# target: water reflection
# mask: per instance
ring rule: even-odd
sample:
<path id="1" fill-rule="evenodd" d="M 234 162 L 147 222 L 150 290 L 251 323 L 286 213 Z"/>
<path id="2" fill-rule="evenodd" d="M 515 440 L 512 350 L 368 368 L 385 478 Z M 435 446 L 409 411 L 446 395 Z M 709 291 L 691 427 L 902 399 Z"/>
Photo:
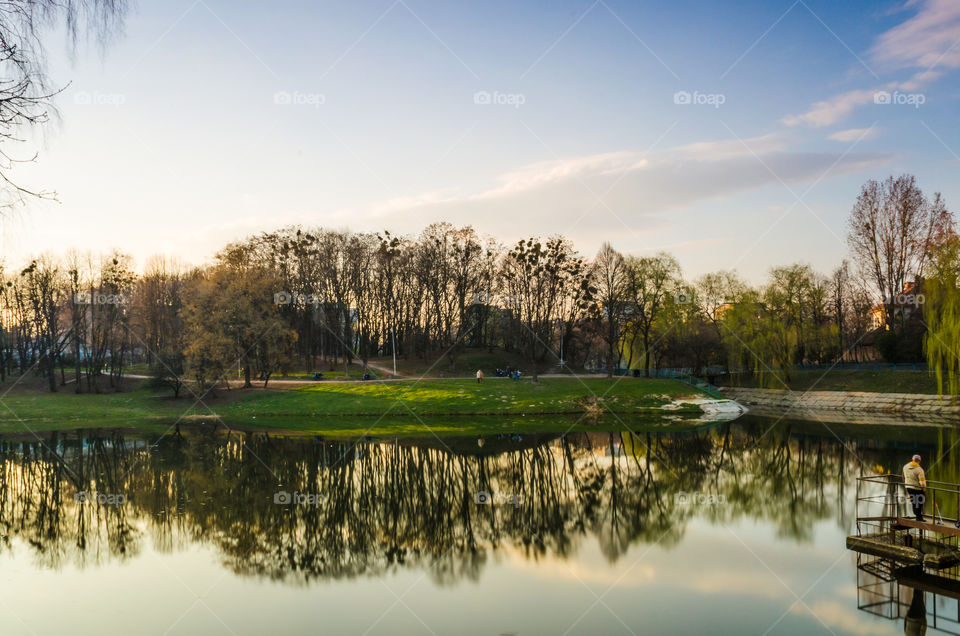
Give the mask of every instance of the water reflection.
<path id="1" fill-rule="evenodd" d="M 217 572 L 232 572 L 238 581 L 266 582 L 288 590 L 309 590 L 318 581 L 352 583 L 411 574 L 429 577 L 440 590 L 477 589 L 505 571 L 569 574 L 565 563 L 594 568 L 599 581 L 605 572 L 621 572 L 604 584 L 617 584 L 654 545 L 654 561 L 632 569 L 632 575 L 654 582 L 670 602 L 683 604 L 685 594 L 704 599 L 777 592 L 778 577 L 799 573 L 791 588 L 807 589 L 839 557 L 849 564 L 829 576 L 846 580 L 852 596 L 843 601 L 822 597 L 819 605 L 854 623 L 871 618 L 858 608 L 895 620 L 888 627 L 919 629 L 919 603 L 908 586 L 887 590 L 891 577 L 880 567 L 844 553 L 843 537 L 855 530 L 855 479 L 863 470 L 897 470 L 912 453 L 947 457 L 929 476 L 949 479 L 957 468 L 950 449 L 958 440 L 957 431 L 841 428 L 749 418 L 734 423 L 680 433 L 607 431 L 590 433 L 338 441 L 245 433 L 219 434 L 192 432 L 179 436 L 142 438 L 114 433 L 51 433 L 38 440 L 0 440 L 0 531 L 8 568 L 28 557 L 35 572 L 75 570 L 90 579 L 92 566 L 159 565 L 150 555 L 215 554 Z M 752 616 L 761 632 L 772 624 L 794 631 L 801 618 L 795 611 L 776 623 L 782 609 Z M 930 627 L 945 614 L 931 596 L 925 606 Z M 867 633 L 842 623 L 830 624 L 841 633 Z M 529 564 L 526 570 L 500 568 L 503 562 Z M 562 591 L 584 593 L 580 580 Z M 628 612 L 630 601 L 624 596 L 617 612 Z M 594 629 L 615 629 L 621 622 L 614 622 Z"/>
<path id="2" fill-rule="evenodd" d="M 846 509 L 843 491 L 859 471 L 865 452 L 871 464 L 884 461 L 884 452 L 851 439 L 843 444 L 822 435 L 799 435 L 786 426 L 767 432 L 767 422 L 745 422 L 682 434 L 613 432 L 536 436 L 500 436 L 419 440 L 328 441 L 249 434 L 170 436 L 158 439 L 133 439 L 117 434 L 52 434 L 40 441 L 0 441 L 0 518 L 4 545 L 28 543 L 39 565 L 55 569 L 65 562 L 81 565 L 134 558 L 148 541 L 152 549 L 167 553 L 197 542 L 215 546 L 225 565 L 236 573 L 292 581 L 376 575 L 395 568 L 423 568 L 440 584 L 478 578 L 489 557 L 506 546 L 530 559 L 571 554 L 586 540 L 597 541 L 607 561 L 615 562 L 635 543 L 677 544 L 694 517 L 725 524 L 745 517 L 774 523 L 779 536 L 808 543 L 814 522 L 833 516 L 846 525 L 854 511 Z M 888 452 L 892 464 L 900 456 L 895 449 Z"/>

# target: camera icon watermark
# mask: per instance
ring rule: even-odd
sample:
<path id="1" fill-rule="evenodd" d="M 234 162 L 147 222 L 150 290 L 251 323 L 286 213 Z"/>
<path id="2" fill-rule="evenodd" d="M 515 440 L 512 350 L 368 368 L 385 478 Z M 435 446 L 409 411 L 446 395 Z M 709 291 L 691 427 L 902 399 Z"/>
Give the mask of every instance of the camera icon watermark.
<path id="1" fill-rule="evenodd" d="M 926 102 L 926 96 L 922 93 L 904 93 L 896 90 L 892 92 L 886 91 L 878 91 L 874 93 L 874 103 L 878 105 L 905 105 L 912 106 L 917 109 Z"/>
<path id="2" fill-rule="evenodd" d="M 673 102 L 678 105 L 702 105 L 711 106 L 718 110 L 726 101 L 725 94 L 719 93 L 702 93 L 698 91 L 691 91 L 681 90 L 673 94 Z"/>
<path id="3" fill-rule="evenodd" d="M 674 304 L 681 305 L 686 305 L 694 303 L 694 298 L 692 293 L 685 291 L 677 291 L 673 293 L 673 298 Z"/>

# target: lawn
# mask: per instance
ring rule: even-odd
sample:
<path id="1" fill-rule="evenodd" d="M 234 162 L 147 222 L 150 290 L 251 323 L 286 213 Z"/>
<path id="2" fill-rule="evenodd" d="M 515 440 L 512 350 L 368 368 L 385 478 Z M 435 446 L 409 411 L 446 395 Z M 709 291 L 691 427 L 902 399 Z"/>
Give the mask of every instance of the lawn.
<path id="1" fill-rule="evenodd" d="M 926 371 L 892 370 L 869 370 L 835 369 L 830 371 L 820 370 L 799 370 L 791 371 L 786 387 L 777 380 L 766 380 L 764 387 L 780 389 L 787 388 L 799 391 L 817 390 L 830 391 L 851 391 L 891 393 L 937 394 L 936 376 Z M 760 385 L 756 376 L 723 381 L 723 383 L 733 386 L 755 387 Z"/>
<path id="2" fill-rule="evenodd" d="M 412 434 L 427 431 L 449 433 L 501 432 L 566 429 L 586 414 L 597 415 L 613 424 L 624 418 L 646 418 L 658 426 L 700 413 L 700 408 L 692 405 L 668 412 L 659 408 L 676 397 L 701 393 L 681 382 L 654 379 L 546 378 L 537 383 L 496 378 L 479 384 L 472 380 L 439 379 L 391 382 L 323 383 L 282 390 L 222 390 L 198 403 L 186 390 L 177 401 L 164 391 L 140 388 L 128 392 L 78 395 L 68 390 L 52 394 L 35 387 L 18 387 L 3 398 L 0 407 L 0 432 L 42 431 L 78 428 L 129 428 L 163 430 L 175 423 L 226 422 L 229 427 L 256 430 L 279 430 L 331 434 Z"/>
<path id="3" fill-rule="evenodd" d="M 256 416 L 326 416 L 359 415 L 367 416 L 504 415 L 582 414 L 596 403 L 603 411 L 625 414 L 647 413 L 657 410 L 676 396 L 698 394 L 696 390 L 683 383 L 668 380 L 638 379 L 572 378 L 545 378 L 536 383 L 528 379 L 517 381 L 501 378 L 488 378 L 482 384 L 472 380 L 456 379 L 391 382 L 339 383 L 320 383 L 280 392 L 253 392 L 221 409 L 221 416 L 239 419 Z"/>

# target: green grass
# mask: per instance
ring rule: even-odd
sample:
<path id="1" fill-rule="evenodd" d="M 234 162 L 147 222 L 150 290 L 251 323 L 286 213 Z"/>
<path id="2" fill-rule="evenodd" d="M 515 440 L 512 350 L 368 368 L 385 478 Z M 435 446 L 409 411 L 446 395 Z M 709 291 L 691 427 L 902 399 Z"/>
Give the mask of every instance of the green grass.
<path id="1" fill-rule="evenodd" d="M 225 422 L 229 427 L 253 430 L 276 430 L 331 435 L 370 434 L 375 435 L 439 433 L 458 434 L 543 430 L 566 430 L 589 410 L 596 393 L 603 419 L 612 425 L 623 419 L 647 418 L 651 426 L 662 426 L 701 412 L 697 406 L 687 406 L 679 410 L 664 411 L 659 408 L 675 397 L 700 393 L 684 383 L 666 380 L 624 378 L 620 381 L 603 378 L 546 378 L 537 384 L 527 379 L 517 382 L 500 378 L 479 384 L 472 380 L 435 380 L 389 382 L 321 383 L 283 390 L 222 390 L 197 405 L 187 390 L 179 400 L 171 399 L 169 392 L 141 388 L 121 393 L 75 394 L 67 389 L 51 394 L 36 386 L 18 387 L 3 398 L 0 408 L 0 433 L 86 428 L 132 428 L 163 431 L 179 419 L 183 424 Z"/>
<path id="2" fill-rule="evenodd" d="M 764 384 L 765 388 L 788 389 L 801 391 L 813 390 L 834 391 L 860 391 L 864 392 L 936 394 L 937 388 L 935 376 L 925 371 L 883 370 L 876 371 L 868 370 L 835 369 L 827 372 L 820 370 L 791 371 L 786 388 L 780 381 L 767 379 Z M 757 377 L 729 381 L 723 383 L 733 386 L 756 387 L 760 385 Z"/>
<path id="3" fill-rule="evenodd" d="M 596 395 L 602 409 L 621 414 L 643 413 L 658 410 L 676 396 L 698 393 L 686 384 L 667 380 L 649 380 L 631 378 L 620 381 L 603 378 L 546 378 L 537 383 L 527 380 L 516 381 L 500 378 L 489 378 L 480 384 L 473 380 L 441 380 L 403 381 L 383 383 L 371 382 L 351 384 L 335 383 L 311 385 L 280 392 L 251 393 L 224 407 L 223 417 L 242 418 L 268 415 L 319 416 L 361 415 L 365 416 L 492 415 L 583 414 L 587 403 Z"/>

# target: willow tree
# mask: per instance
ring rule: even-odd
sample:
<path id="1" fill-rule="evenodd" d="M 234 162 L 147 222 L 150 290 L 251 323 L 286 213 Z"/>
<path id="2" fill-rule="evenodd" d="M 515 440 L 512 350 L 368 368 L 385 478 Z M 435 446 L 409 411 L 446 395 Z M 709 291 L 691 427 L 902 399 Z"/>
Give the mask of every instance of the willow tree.
<path id="1" fill-rule="evenodd" d="M 788 324 L 779 308 L 770 302 L 769 294 L 762 294 L 752 289 L 745 292 L 740 300 L 723 313 L 722 322 L 725 343 L 729 350 L 731 365 L 737 364 L 749 370 L 759 378 L 761 384 L 786 389 L 789 382 L 789 369 L 796 346 L 796 331 Z"/>
<path id="2" fill-rule="evenodd" d="M 935 249 L 931 263 L 931 274 L 925 282 L 925 302 L 923 306 L 923 314 L 927 329 L 924 339 L 924 349 L 929 367 L 934 370 L 937 380 L 939 394 L 943 396 L 945 380 L 948 394 L 954 396 L 960 394 L 960 284 L 960 239 L 954 238 Z"/>

